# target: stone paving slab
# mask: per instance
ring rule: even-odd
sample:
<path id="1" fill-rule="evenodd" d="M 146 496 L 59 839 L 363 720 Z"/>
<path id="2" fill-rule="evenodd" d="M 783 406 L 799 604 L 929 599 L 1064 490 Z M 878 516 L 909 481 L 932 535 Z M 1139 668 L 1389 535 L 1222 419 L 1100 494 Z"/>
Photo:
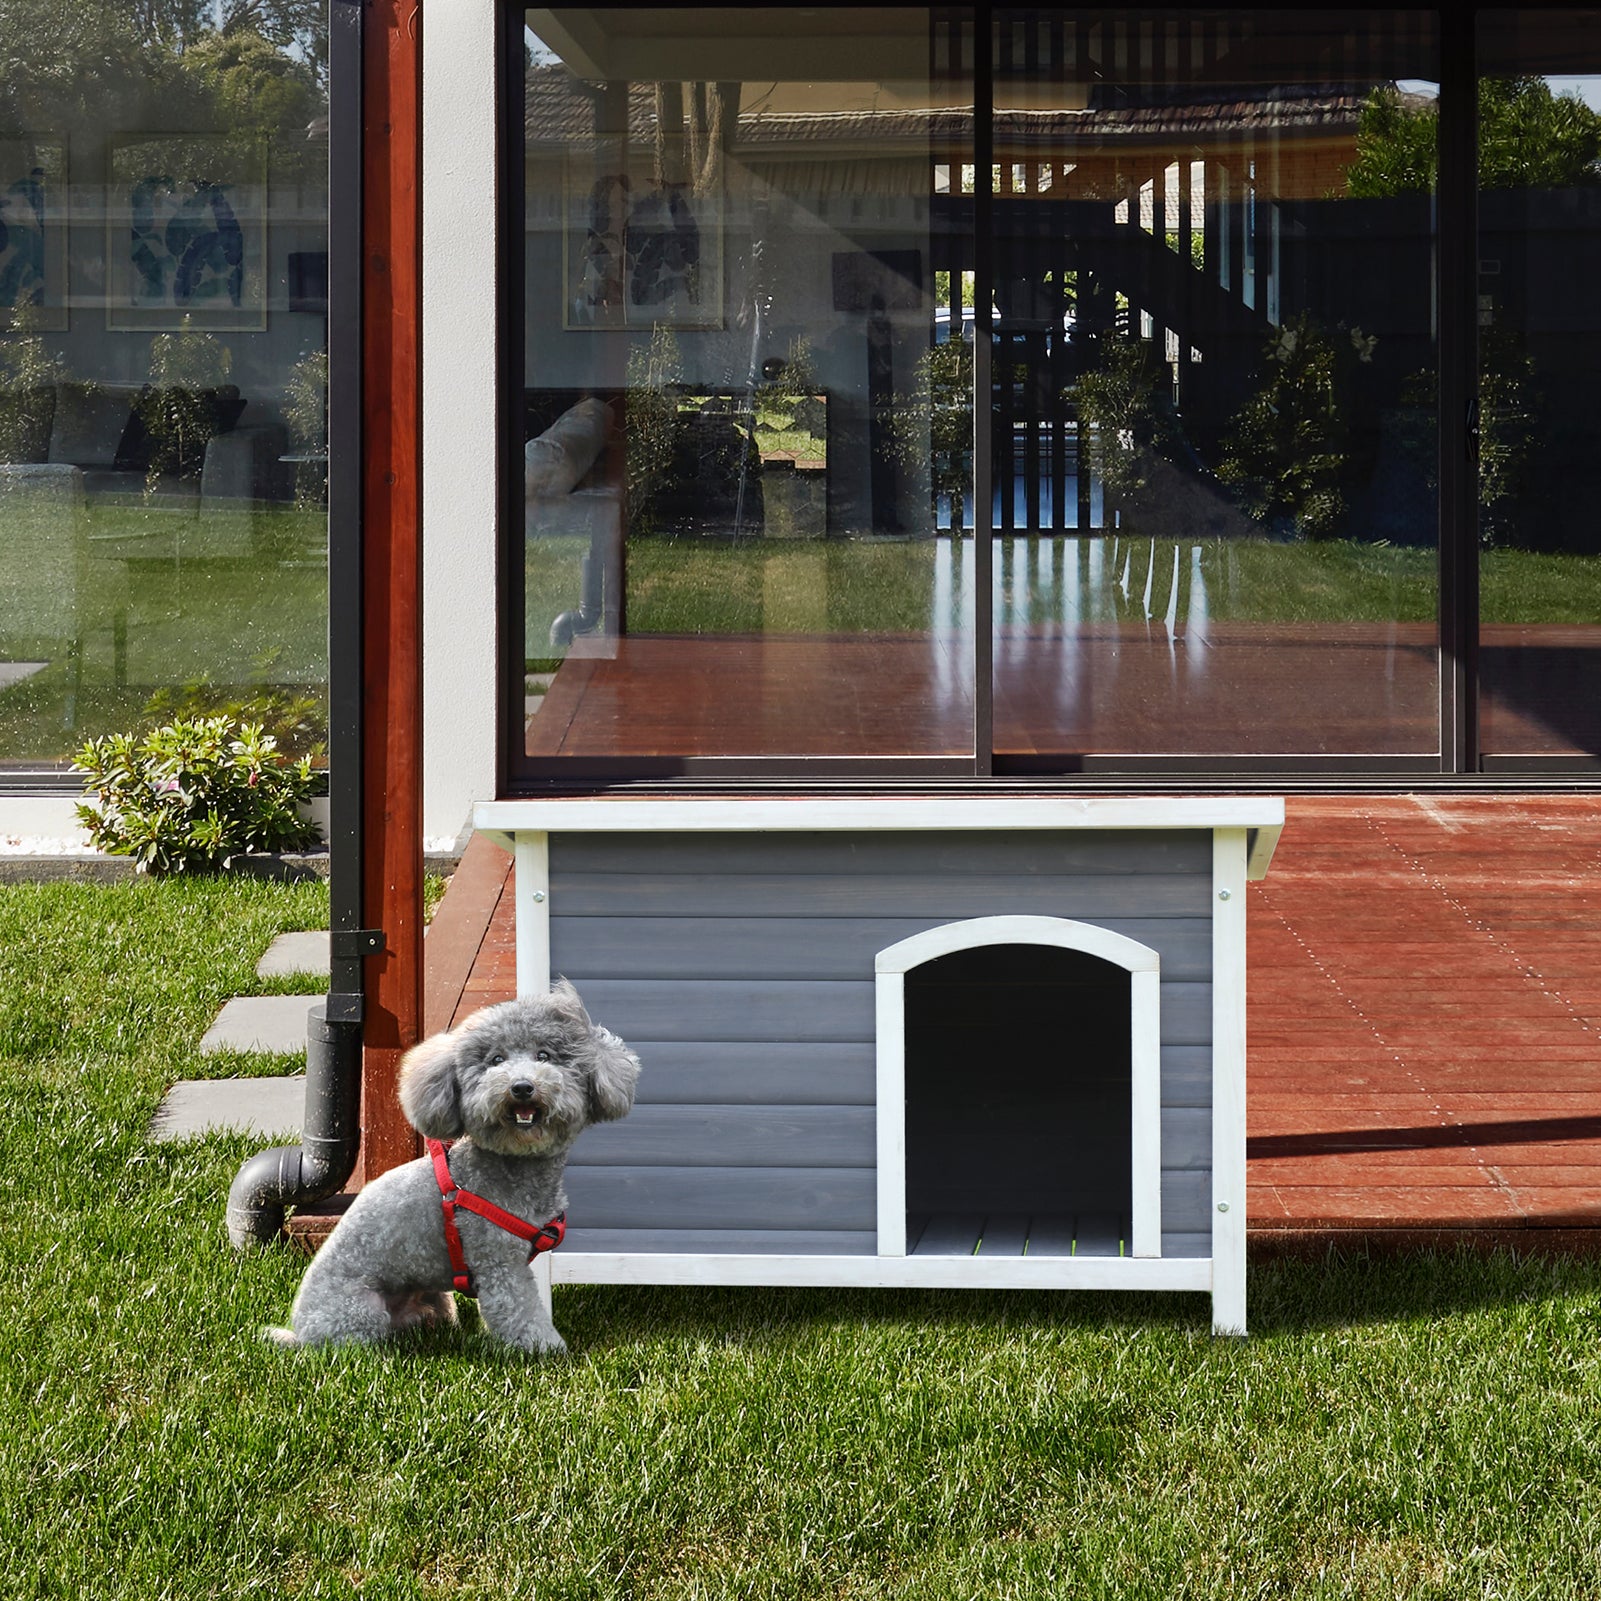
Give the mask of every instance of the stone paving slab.
<path id="1" fill-rule="evenodd" d="M 294 1077 L 179 1081 L 168 1091 L 151 1124 L 151 1139 L 168 1143 L 230 1129 L 258 1135 L 299 1137 L 304 1114 L 305 1076 Z"/>
<path id="2" fill-rule="evenodd" d="M 303 931 L 278 934 L 256 966 L 258 977 L 273 977 L 304 973 L 328 974 L 330 970 L 330 936 L 328 931 Z"/>
<path id="3" fill-rule="evenodd" d="M 319 998 L 305 995 L 234 998 L 226 1003 L 200 1043 L 201 1054 L 234 1051 L 274 1053 L 305 1052 L 308 1014 Z"/>

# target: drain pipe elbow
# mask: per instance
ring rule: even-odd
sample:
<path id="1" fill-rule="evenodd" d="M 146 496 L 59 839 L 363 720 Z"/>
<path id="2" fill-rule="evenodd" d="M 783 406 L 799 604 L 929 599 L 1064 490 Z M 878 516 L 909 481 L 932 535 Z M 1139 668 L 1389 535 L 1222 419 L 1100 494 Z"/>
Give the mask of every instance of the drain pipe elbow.
<path id="1" fill-rule="evenodd" d="M 287 1207 L 308 1205 L 339 1190 L 354 1169 L 359 1143 L 360 1026 L 350 1022 L 329 1022 L 325 1002 L 312 1008 L 308 1017 L 306 1091 L 302 1144 L 265 1150 L 250 1158 L 239 1170 L 231 1186 L 227 1206 L 227 1224 L 230 1241 L 238 1251 L 269 1245 L 281 1236 Z"/>

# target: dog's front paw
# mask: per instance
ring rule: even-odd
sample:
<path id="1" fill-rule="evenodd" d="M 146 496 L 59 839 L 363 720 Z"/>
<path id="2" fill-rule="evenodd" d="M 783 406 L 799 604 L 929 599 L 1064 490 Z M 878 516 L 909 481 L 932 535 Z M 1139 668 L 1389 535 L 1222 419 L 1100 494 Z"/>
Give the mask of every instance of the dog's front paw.
<path id="1" fill-rule="evenodd" d="M 537 1331 L 526 1348 L 533 1357 L 543 1360 L 551 1360 L 567 1358 L 570 1354 L 566 1341 L 559 1333 L 552 1329 L 548 1331 Z"/>

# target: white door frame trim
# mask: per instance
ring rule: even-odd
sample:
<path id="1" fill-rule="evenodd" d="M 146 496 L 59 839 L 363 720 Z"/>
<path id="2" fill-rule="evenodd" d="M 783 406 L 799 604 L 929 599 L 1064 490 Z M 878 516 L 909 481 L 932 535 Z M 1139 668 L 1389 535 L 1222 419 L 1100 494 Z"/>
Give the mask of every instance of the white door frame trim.
<path id="1" fill-rule="evenodd" d="M 877 1179 L 878 1255 L 906 1257 L 906 1179 L 905 1102 L 906 1080 L 905 973 L 931 959 L 963 950 L 999 944 L 1035 944 L 1082 952 L 1118 966 L 1130 974 L 1130 1015 L 1132 1158 L 1131 1247 L 1135 1258 L 1155 1258 L 1161 1255 L 1160 1024 L 1159 954 L 1148 946 L 1106 929 L 1069 919 L 1017 915 L 960 920 L 919 933 L 881 951 L 876 958 Z"/>

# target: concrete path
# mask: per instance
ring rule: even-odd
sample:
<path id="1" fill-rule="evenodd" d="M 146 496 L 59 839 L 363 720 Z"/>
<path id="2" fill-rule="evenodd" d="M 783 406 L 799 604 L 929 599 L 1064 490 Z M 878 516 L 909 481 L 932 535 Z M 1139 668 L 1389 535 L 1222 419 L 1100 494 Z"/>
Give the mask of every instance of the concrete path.
<path id="1" fill-rule="evenodd" d="M 207 1031 L 200 1044 L 202 1054 L 236 1051 L 259 1053 L 304 1053 L 308 1012 L 318 1001 L 318 997 L 302 995 L 235 998 L 225 1003 L 217 1019 Z"/>
<path id="2" fill-rule="evenodd" d="M 153 1120 L 149 1137 L 159 1142 L 193 1138 L 224 1130 L 241 1131 L 262 1137 L 298 1139 L 304 1115 L 305 1076 L 301 1073 L 292 1076 L 179 1081 L 168 1091 Z M 239 997 L 227 1002 L 200 1042 L 201 1053 L 304 1054 L 308 1012 L 321 998 L 311 995 Z M 329 934 L 324 930 L 277 935 L 255 968 L 262 978 L 329 971 Z"/>
<path id="3" fill-rule="evenodd" d="M 327 975 L 330 968 L 330 934 L 326 931 L 306 931 L 279 934 L 255 967 L 260 977 L 272 977 L 306 973 Z"/>
<path id="4" fill-rule="evenodd" d="M 270 1139 L 283 1138 L 291 1142 L 299 1139 L 304 1109 L 305 1079 L 303 1074 L 290 1077 L 180 1081 L 169 1090 L 153 1120 L 149 1137 L 160 1143 L 204 1136 L 225 1130 L 240 1131 Z"/>

